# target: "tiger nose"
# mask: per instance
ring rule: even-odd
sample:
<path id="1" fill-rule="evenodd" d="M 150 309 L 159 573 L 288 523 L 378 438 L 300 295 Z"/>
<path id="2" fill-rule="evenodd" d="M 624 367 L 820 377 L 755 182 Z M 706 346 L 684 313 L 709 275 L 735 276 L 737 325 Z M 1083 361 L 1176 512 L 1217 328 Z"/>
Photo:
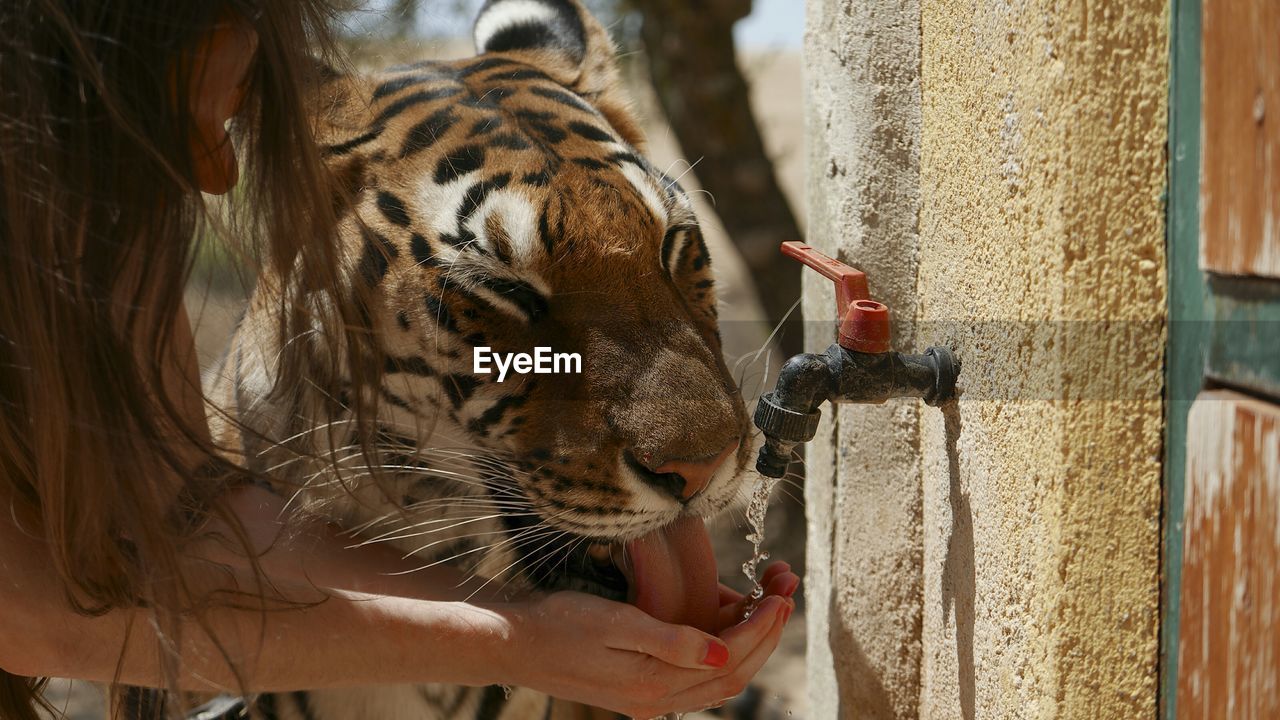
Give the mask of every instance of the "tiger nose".
<path id="1" fill-rule="evenodd" d="M 709 484 L 716 471 L 739 448 L 739 443 L 735 442 L 727 446 L 717 455 L 713 457 L 689 460 L 673 460 L 665 462 L 652 470 L 658 474 L 674 474 L 680 476 L 684 481 L 683 488 L 679 494 L 681 500 L 687 501 L 703 491 Z"/>

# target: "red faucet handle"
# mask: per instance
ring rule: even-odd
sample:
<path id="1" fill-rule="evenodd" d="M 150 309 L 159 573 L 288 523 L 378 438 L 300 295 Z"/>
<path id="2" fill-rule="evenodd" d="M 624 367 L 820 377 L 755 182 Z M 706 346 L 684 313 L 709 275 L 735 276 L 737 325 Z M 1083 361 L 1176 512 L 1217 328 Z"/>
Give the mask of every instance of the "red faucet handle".
<path id="1" fill-rule="evenodd" d="M 849 350 L 867 353 L 883 353 L 892 349 L 888 307 L 870 299 L 867 281 L 864 273 L 837 260 L 818 252 L 803 242 L 782 242 L 781 249 L 782 253 L 799 261 L 835 283 L 838 320 L 840 324 L 839 344 Z"/>
<path id="2" fill-rule="evenodd" d="M 781 243 L 782 253 L 799 261 L 834 282 L 836 286 L 837 311 L 842 318 L 851 304 L 856 300 L 866 300 L 870 299 L 866 277 L 864 273 L 815 250 L 810 246 L 800 242 L 793 241 Z"/>

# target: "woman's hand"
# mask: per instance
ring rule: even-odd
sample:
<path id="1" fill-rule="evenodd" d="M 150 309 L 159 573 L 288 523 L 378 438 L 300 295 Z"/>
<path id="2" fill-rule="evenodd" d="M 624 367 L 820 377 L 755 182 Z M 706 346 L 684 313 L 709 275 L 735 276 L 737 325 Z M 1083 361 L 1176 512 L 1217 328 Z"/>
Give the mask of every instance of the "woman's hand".
<path id="1" fill-rule="evenodd" d="M 800 581 L 783 562 L 766 571 L 767 593 L 748 620 L 727 624 L 717 638 L 690 627 L 667 624 L 653 618 L 634 607 L 578 593 L 560 592 L 504 612 L 512 624 L 498 670 L 506 681 L 563 698 L 642 718 L 715 706 L 740 693 L 772 653 L 796 604 L 789 597 Z M 741 594 L 731 603 L 741 618 Z"/>

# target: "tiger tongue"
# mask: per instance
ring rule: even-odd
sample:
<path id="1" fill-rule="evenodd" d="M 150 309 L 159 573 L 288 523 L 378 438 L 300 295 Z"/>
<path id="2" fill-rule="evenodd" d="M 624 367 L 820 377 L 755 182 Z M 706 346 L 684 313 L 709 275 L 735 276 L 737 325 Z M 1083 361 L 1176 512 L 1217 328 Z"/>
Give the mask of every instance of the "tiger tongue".
<path id="1" fill-rule="evenodd" d="M 682 517 L 672 524 L 628 543 L 627 548 L 632 567 L 631 601 L 639 608 L 655 618 L 666 622 L 689 625 L 714 634 L 718 614 L 719 588 L 715 561 L 709 537 L 702 518 Z"/>

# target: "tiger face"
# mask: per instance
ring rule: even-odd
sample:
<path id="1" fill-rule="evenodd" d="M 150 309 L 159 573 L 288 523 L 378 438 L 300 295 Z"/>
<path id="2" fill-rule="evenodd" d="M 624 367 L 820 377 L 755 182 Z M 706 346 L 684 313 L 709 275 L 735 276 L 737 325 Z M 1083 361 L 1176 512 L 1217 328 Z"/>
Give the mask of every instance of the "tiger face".
<path id="1" fill-rule="evenodd" d="M 710 259 L 689 199 L 681 187 L 644 158 L 642 137 L 627 110 L 607 33 L 573 0 L 490 0 L 475 23 L 478 57 L 457 62 L 412 64 L 367 76 L 335 77 L 324 86 L 319 134 L 332 172 L 347 186 L 351 203 L 339 228 L 352 284 L 366 291 L 369 323 L 386 365 L 380 392 L 381 463 L 391 486 L 363 487 L 358 472 L 337 488 L 307 475 L 299 499 L 373 541 L 387 541 L 429 563 L 443 558 L 501 584 L 580 590 L 634 603 L 659 618 L 712 629 L 718 605 L 715 566 L 703 522 L 739 496 L 751 453 L 748 416 L 722 356 Z M 270 303 L 253 303 L 235 341 L 233 390 L 225 394 L 244 422 L 268 437 L 284 439 L 342 419 L 315 411 L 298 421 L 298 408 L 325 406 L 296 401 L 285 408 L 272 400 Z M 581 357 L 581 372 L 555 374 L 476 372 L 477 347 L 495 354 L 535 354 L 540 347 Z M 273 468 L 268 449 L 246 454 Z"/>

